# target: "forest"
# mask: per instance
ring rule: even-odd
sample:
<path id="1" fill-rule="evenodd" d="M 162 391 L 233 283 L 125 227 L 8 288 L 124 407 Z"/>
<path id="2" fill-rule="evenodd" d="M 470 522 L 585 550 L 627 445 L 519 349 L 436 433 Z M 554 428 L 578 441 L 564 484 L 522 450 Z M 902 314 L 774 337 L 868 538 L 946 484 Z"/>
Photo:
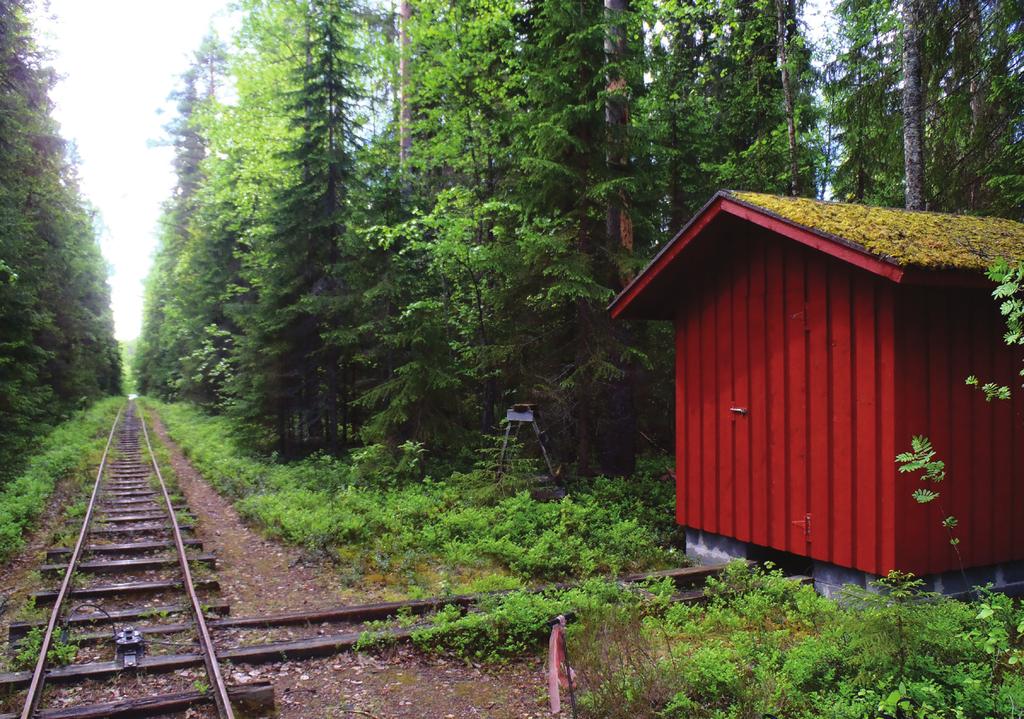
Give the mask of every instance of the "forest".
<path id="1" fill-rule="evenodd" d="M 165 206 L 158 254 L 147 282 L 144 327 L 133 363 L 140 392 L 157 398 L 193 402 L 244 426 L 251 445 L 288 459 L 323 451 L 337 456 L 361 445 L 419 443 L 435 456 L 453 457 L 493 433 L 512 402 L 537 403 L 557 462 L 573 464 L 579 476 L 630 474 L 638 453 L 671 447 L 670 328 L 610 322 L 604 308 L 613 296 L 718 188 L 732 188 L 919 209 L 1024 217 L 1022 7 L 1011 0 L 844 0 L 832 6 L 824 23 L 796 0 L 630 1 L 578 4 L 552 0 L 405 1 L 390 9 L 343 0 L 242 1 L 237 34 L 204 41 L 174 95 L 179 113 L 168 128 L 176 153 L 177 187 Z"/>
<path id="2" fill-rule="evenodd" d="M 781 196 L 859 203 L 858 217 L 936 218 L 902 208 L 987 217 L 944 217 L 945 224 L 1014 225 L 1002 239 L 1024 238 L 1024 212 L 1024 3 L 1012 0 L 606 0 L 581 4 L 560 0 L 236 0 L 230 35 L 207 34 L 168 97 L 175 109 L 162 140 L 173 148 L 174 189 L 163 204 L 138 340 L 115 342 L 100 217 L 80 190 L 75 146 L 61 138 L 50 96 L 57 79 L 31 25 L 32 0 L 0 1 L 0 347 L 0 629 L 37 620 L 38 646 L 10 639 L 0 670 L 102 662 L 67 616 L 58 645 L 51 643 L 60 597 L 43 641 L 46 591 L 55 576 L 70 589 L 83 541 L 105 523 L 93 554 L 162 550 L 170 527 L 180 554 L 173 566 L 115 558 L 115 569 L 144 567 L 144 585 L 79 586 L 92 592 L 152 591 L 158 573 L 182 589 L 195 576 L 212 592 L 193 602 L 195 621 L 229 597 L 229 619 L 260 625 L 260 637 L 293 639 L 292 628 L 263 633 L 269 612 L 371 610 L 372 621 L 301 620 L 338 654 L 305 662 L 273 642 L 268 670 L 225 661 L 235 691 L 257 678 L 280 697 L 279 716 L 540 716 L 570 661 L 552 652 L 553 684 L 539 655 L 567 613 L 580 716 L 608 719 L 1019 718 L 1024 701 L 1024 605 L 996 588 L 1024 587 L 1019 541 L 991 568 L 999 587 L 970 560 L 977 537 L 1013 536 L 1019 489 L 995 492 L 987 474 L 1020 478 L 1020 454 L 965 404 L 923 400 L 921 413 L 942 419 L 963 409 L 963 444 L 978 448 L 986 469 L 918 434 L 869 455 L 837 442 L 815 456 L 843 455 L 857 501 L 828 488 L 843 537 L 883 533 L 915 549 L 936 535 L 895 533 L 897 511 L 934 511 L 942 549 L 960 568 L 917 578 L 894 560 L 878 568 L 788 550 L 696 565 L 682 506 L 673 470 L 674 342 L 672 323 L 611 321 L 608 304 L 720 189 L 772 194 L 771 201 L 836 208 Z M 954 232 L 946 232 L 971 259 L 970 279 L 994 333 L 957 334 L 941 312 L 967 296 L 950 293 L 898 342 L 913 358 L 938 357 L 959 391 L 1018 420 L 980 344 L 1024 345 L 1024 266 L 985 255 Z M 848 415 L 874 427 L 870 402 L 906 398 L 888 385 L 850 382 L 840 404 L 782 412 L 805 417 L 809 435 L 843 435 L 810 419 Z M 536 406 L 554 477 L 533 447 L 499 460 L 508 407 Z M 847 343 L 822 342 L 847 371 L 889 362 L 852 344 L 854 309 L 877 318 L 850 281 L 838 305 Z M 786 536 L 813 550 L 810 511 L 771 504 Z M 807 305 L 809 264 L 796 264 L 804 277 L 772 293 L 782 318 Z M 858 570 L 833 597 L 817 590 L 824 570 Z M 178 609 L 144 601 L 139 626 L 159 624 Z M 803 474 L 786 456 L 764 491 L 785 500 L 780 476 Z M 974 375 L 956 377 L 951 348 L 961 336 Z M 211 700 L 201 674 L 175 671 L 196 697 Z M 871 495 L 866 477 L 885 467 L 892 493 Z M 104 543 L 137 529 L 160 542 Z M 785 331 L 806 343 L 807 311 Z M 899 237 L 926 245 L 937 224 Z M 90 698 L 75 687 L 62 717 Z M 186 532 L 205 556 L 185 554 Z M 125 699 L 115 679 L 95 683 Z M 150 504 L 159 483 L 166 508 Z"/>
<path id="3" fill-rule="evenodd" d="M 77 410 L 85 409 L 101 396 L 121 392 L 121 364 L 114 332 L 106 265 L 98 243 L 98 216 L 79 190 L 74 146 L 62 139 L 53 117 L 49 92 L 57 79 L 33 36 L 26 5 L 21 2 L 0 3 L 0 349 L 0 490 L 24 468 L 29 454 L 38 450 L 38 436 Z M 0 524 L 21 519 L 7 515 L 0 501 Z"/>

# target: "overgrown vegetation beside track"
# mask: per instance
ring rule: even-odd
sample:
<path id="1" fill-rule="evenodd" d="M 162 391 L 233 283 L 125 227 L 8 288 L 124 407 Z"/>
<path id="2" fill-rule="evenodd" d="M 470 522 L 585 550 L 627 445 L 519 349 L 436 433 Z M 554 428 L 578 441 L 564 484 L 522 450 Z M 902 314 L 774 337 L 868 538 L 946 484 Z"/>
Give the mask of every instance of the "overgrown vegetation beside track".
<path id="1" fill-rule="evenodd" d="M 80 476 L 83 481 L 90 480 L 102 453 L 110 427 L 118 410 L 124 403 L 124 399 L 112 397 L 98 402 L 89 409 L 78 413 L 46 435 L 20 475 L 5 485 L 0 493 L 0 562 L 6 561 L 24 546 L 24 537 L 42 512 L 57 483 L 62 479 L 71 476 Z"/>
<path id="2" fill-rule="evenodd" d="M 320 455 L 300 462 L 278 464 L 249 456 L 232 438 L 232 428 L 227 419 L 207 416 L 189 406 L 162 404 L 146 399 L 144 405 L 157 409 L 169 432 L 208 482 L 235 501 L 240 512 L 272 535 L 330 556 L 351 572 L 352 577 L 389 584 L 413 593 L 509 588 L 537 581 L 557 580 L 677 564 L 683 559 L 672 546 L 677 536 L 672 483 L 654 479 L 663 462 L 630 481 L 597 479 L 578 482 L 570 498 L 554 504 L 533 500 L 513 476 L 496 485 L 493 473 L 482 470 L 459 472 L 424 466 L 423 448 L 408 444 L 396 454 L 374 445 L 343 460 Z"/>
<path id="3" fill-rule="evenodd" d="M 852 593 L 836 603 L 770 569 L 753 571 L 740 562 L 707 583 L 707 602 L 682 604 L 671 600 L 676 589 L 668 579 L 628 589 L 595 577 L 572 589 L 534 592 L 523 589 L 532 582 L 583 577 L 681 561 L 673 552 L 672 487 L 648 474 L 633 480 L 587 481 L 560 503 L 536 502 L 527 493 L 483 484 L 484 471 L 444 472 L 423 465 L 422 447 L 409 446 L 395 455 L 372 447 L 343 461 L 320 457 L 282 465 L 250 457 L 232 438 L 231 424 L 187 406 L 149 402 L 206 479 L 235 501 L 242 513 L 274 535 L 323 553 L 352 570 L 352 580 L 386 583 L 408 594 L 513 589 L 485 599 L 470 613 L 449 606 L 426 621 L 408 616 L 384 624 L 424 624 L 413 632 L 413 642 L 424 651 L 456 655 L 472 662 L 496 663 L 537 653 L 547 641 L 547 620 L 559 613 L 574 611 L 580 619 L 569 627 L 569 644 L 580 687 L 581 716 L 605 719 L 754 719 L 769 715 L 782 719 L 900 717 L 920 719 L 1019 718 L 1024 702 L 1024 609 L 1012 599 L 982 591 L 973 602 L 956 601 L 925 593 L 911 576 L 893 575 L 872 590 Z M 367 633 L 364 649 L 388 641 L 385 634 Z"/>
<path id="4" fill-rule="evenodd" d="M 1024 609 L 1006 596 L 982 593 L 978 601 L 962 602 L 921 592 L 911 577 L 893 575 L 869 592 L 861 590 L 836 603 L 772 570 L 752 570 L 736 561 L 719 578 L 708 579 L 705 604 L 675 603 L 670 599 L 676 589 L 668 579 L 629 590 L 595 579 L 574 590 L 536 594 L 517 592 L 485 601 L 479 613 L 441 612 L 432 625 L 415 633 L 414 640 L 422 649 L 456 654 L 471 661 L 494 662 L 536 651 L 546 642 L 547 620 L 559 613 L 575 611 L 580 621 L 570 625 L 568 643 L 580 690 L 582 715 L 594 719 L 877 719 L 897 717 L 916 719 L 1019 718 L 1024 705 Z"/>
<path id="5" fill-rule="evenodd" d="M 588 716 L 609 719 L 647 717 L 674 719 L 737 719 L 770 715 L 785 719 L 894 717 L 940 719 L 975 717 L 1019 717 L 1024 703 L 1024 610 L 1005 596 L 983 594 L 976 602 L 961 602 L 921 592 L 918 582 L 905 575 L 890 575 L 870 592 L 851 593 L 838 603 L 817 595 L 812 588 L 784 579 L 780 572 L 750 571 L 741 563 L 734 563 L 720 578 L 708 580 L 706 605 L 687 605 L 668 602 L 671 586 L 652 587 L 655 598 L 624 603 L 588 615 L 569 635 L 584 688 Z"/>

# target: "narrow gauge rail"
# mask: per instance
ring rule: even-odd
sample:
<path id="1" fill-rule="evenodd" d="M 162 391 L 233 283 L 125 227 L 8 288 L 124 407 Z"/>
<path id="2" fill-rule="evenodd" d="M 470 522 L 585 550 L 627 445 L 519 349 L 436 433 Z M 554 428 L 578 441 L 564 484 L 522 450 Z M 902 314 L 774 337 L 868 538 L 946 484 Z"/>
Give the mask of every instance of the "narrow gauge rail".
<path id="1" fill-rule="evenodd" d="M 141 593 L 180 586 L 188 596 L 192 622 L 188 625 L 195 630 L 218 715 L 223 719 L 234 719 L 234 714 L 190 568 L 190 559 L 174 507 L 152 448 L 144 420 L 136 415 L 134 402 L 129 402 L 126 410 L 119 411 L 108 437 L 77 540 L 65 566 L 43 567 L 64 572 L 61 584 L 57 592 L 40 592 L 35 595 L 37 601 L 53 600 L 53 607 L 48 620 L 20 719 L 33 719 L 37 714 L 48 672 L 48 655 L 53 646 L 57 628 L 66 622 L 68 599 L 93 599 L 135 592 Z M 97 587 L 74 589 L 75 580 L 86 572 L 131 572 L 175 564 L 175 559 L 180 571 L 180 581 L 124 583 Z M 175 557 L 102 561 L 82 563 L 83 554 L 103 555 L 105 546 L 132 555 L 140 544 L 143 551 L 174 548 Z M 88 539 L 139 536 L 171 536 L 171 541 L 144 541 L 114 545 L 101 543 L 87 544 Z M 139 437 L 141 431 L 149 461 L 143 461 Z M 110 459 L 115 432 L 118 437 L 115 460 Z M 152 476 L 156 479 L 155 488 L 149 481 Z"/>

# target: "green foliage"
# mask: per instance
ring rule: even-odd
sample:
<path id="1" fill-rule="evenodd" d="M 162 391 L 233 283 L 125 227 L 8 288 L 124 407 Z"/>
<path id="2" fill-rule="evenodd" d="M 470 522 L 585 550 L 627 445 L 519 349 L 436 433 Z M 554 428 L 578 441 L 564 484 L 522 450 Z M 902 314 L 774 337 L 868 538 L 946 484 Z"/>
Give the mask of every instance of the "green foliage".
<path id="1" fill-rule="evenodd" d="M 263 526 L 272 535 L 331 556 L 363 576 L 391 577 L 406 584 L 474 581 L 474 576 L 499 572 L 524 581 L 612 573 L 679 562 L 683 559 L 665 546 L 677 537 L 673 511 L 673 487 L 644 474 L 627 483 L 600 478 L 578 483 L 570 497 L 560 502 L 539 502 L 523 491 L 510 496 L 481 494 L 482 470 L 450 473 L 443 481 L 419 476 L 423 447 L 411 444 L 392 456 L 384 447 L 357 450 L 349 461 L 318 455 L 296 463 L 276 464 L 249 457 L 233 442 L 231 424 L 221 418 L 206 417 L 184 405 L 164 405 L 145 401 L 158 409 L 171 434 L 207 480 L 236 501 L 241 514 Z"/>
<path id="2" fill-rule="evenodd" d="M 40 443 L 35 453 L 28 459 L 22 472 L 0 489 L 0 562 L 5 561 L 24 546 L 24 535 L 34 526 L 57 482 L 64 478 L 78 476 L 85 480 L 98 461 L 114 418 L 123 401 L 115 397 L 97 402 L 91 409 L 76 413 L 73 417 L 50 432 Z M 69 511 L 72 517 L 76 511 L 84 512 L 84 505 L 73 505 Z"/>
<path id="3" fill-rule="evenodd" d="M 965 380 L 966 385 L 981 389 L 985 396 L 986 401 L 990 402 L 994 399 L 1007 400 L 1011 399 L 1011 392 L 1009 387 L 990 382 L 981 384 L 979 379 L 974 375 L 970 375 Z"/>
<path id="4" fill-rule="evenodd" d="M 44 631 L 41 627 L 33 627 L 20 643 L 12 661 L 12 668 L 16 671 L 25 671 L 34 669 L 42 647 Z M 77 655 L 79 647 L 74 641 L 65 642 L 55 638 L 47 654 L 47 661 L 50 666 L 63 666 L 73 663 Z"/>
<path id="5" fill-rule="evenodd" d="M 899 472 L 904 473 L 922 472 L 919 480 L 936 484 L 942 483 L 946 479 L 945 465 L 944 461 L 935 459 L 936 454 L 929 439 L 923 436 L 913 436 L 911 444 L 911 451 L 899 454 L 896 458 Z M 940 495 L 938 491 L 926 488 L 918 488 L 910 494 L 918 504 L 928 504 L 938 499 Z M 956 548 L 960 541 L 955 535 L 953 530 L 958 526 L 958 519 L 950 514 L 941 521 L 942 526 L 949 533 L 951 545 Z"/>
<path id="6" fill-rule="evenodd" d="M 1022 610 L 1003 595 L 986 595 L 980 602 L 964 603 L 921 592 L 919 579 L 894 572 L 868 590 L 850 590 L 838 604 L 820 596 L 811 588 L 786 579 L 777 570 L 750 569 L 738 561 L 710 585 L 710 600 L 704 605 L 663 603 L 658 597 L 623 602 L 609 611 L 588 613 L 570 635 L 570 650 L 579 673 L 586 716 L 607 718 L 742 718 L 767 715 L 808 719 L 824 716 L 859 719 L 902 708 L 908 717 L 949 718 L 982 716 L 1012 719 L 1024 694 L 1024 677 L 1020 665 Z"/>
<path id="7" fill-rule="evenodd" d="M 592 579 L 575 589 L 537 593 L 520 591 L 484 598 L 476 611 L 465 613 L 453 606 L 447 607 L 434 616 L 429 626 L 414 633 L 413 641 L 420 649 L 451 653 L 472 661 L 499 662 L 535 651 L 546 639 L 550 630 L 548 624 L 552 618 L 571 611 L 583 617 L 629 600 L 628 593 L 613 583 Z"/>
<path id="8" fill-rule="evenodd" d="M 1006 260 L 999 260 L 989 269 L 988 277 L 998 285 L 993 292 L 993 297 L 1001 301 L 999 308 L 1001 313 L 1005 319 L 1007 330 L 1003 340 L 1009 345 L 1024 345 L 1024 263 L 1012 267 Z M 1024 368 L 1021 373 L 1024 377 Z"/>
<path id="9" fill-rule="evenodd" d="M 97 241 L 97 215 L 80 194 L 74 150 L 60 136 L 51 112 L 49 93 L 56 78 L 35 42 L 30 21 L 30 3 L 14 0 L 0 5 L 0 268 L 0 490 L 23 470 L 25 460 L 32 454 L 37 437 L 97 399 L 120 390 L 120 361 L 114 337 L 107 272 Z"/>

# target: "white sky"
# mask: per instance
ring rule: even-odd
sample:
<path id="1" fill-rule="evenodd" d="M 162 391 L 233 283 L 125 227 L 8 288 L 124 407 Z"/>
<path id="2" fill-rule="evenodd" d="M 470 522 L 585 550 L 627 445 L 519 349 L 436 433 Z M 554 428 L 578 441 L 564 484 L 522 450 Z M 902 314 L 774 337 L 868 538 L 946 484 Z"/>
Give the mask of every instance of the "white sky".
<path id="1" fill-rule="evenodd" d="M 225 0 L 51 0 L 36 12 L 36 25 L 41 44 L 53 52 L 52 63 L 62 78 L 51 94 L 64 138 L 76 142 L 81 158 L 80 175 L 84 194 L 99 210 L 106 229 L 101 238 L 102 251 L 111 267 L 111 282 L 117 338 L 131 339 L 140 333 L 142 310 L 142 282 L 148 271 L 155 245 L 161 204 L 169 195 L 174 183 L 171 148 L 149 145 L 166 137 L 162 127 L 171 117 L 172 105 L 166 100 L 212 22 L 223 32 L 228 25 Z"/>

